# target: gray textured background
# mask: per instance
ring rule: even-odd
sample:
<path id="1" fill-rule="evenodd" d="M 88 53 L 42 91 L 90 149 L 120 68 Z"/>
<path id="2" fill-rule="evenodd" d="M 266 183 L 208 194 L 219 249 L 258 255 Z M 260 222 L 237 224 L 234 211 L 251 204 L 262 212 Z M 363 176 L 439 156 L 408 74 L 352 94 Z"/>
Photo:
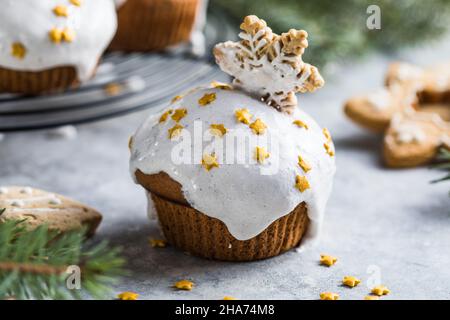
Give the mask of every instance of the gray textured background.
<path id="1" fill-rule="evenodd" d="M 0 143 L 0 185 L 29 185 L 64 194 L 92 205 L 103 213 L 104 219 L 96 238 L 108 240 L 123 247 L 133 275 L 125 279 L 114 289 L 118 293 L 125 290 L 139 292 L 144 299 L 220 299 L 227 294 L 242 299 L 317 299 L 321 291 L 333 291 L 339 293 L 342 299 L 361 299 L 368 293 L 371 282 L 379 279 L 393 291 L 386 299 L 450 299 L 450 211 L 449 184 L 430 185 L 430 180 L 440 177 L 442 173 L 423 168 L 404 170 L 390 170 L 382 167 L 380 160 L 381 138 L 367 133 L 350 123 L 342 114 L 342 105 L 346 98 L 381 84 L 384 71 L 389 61 L 396 57 L 425 64 L 449 57 L 450 46 L 434 45 L 403 52 L 394 57 L 375 55 L 364 60 L 336 67 L 325 88 L 314 94 L 300 97 L 301 107 L 314 116 L 321 125 L 329 128 L 336 144 L 338 169 L 333 193 L 329 202 L 321 243 L 317 247 L 302 254 L 291 252 L 269 260 L 250 263 L 228 263 L 209 261 L 187 255 L 173 248 L 153 249 L 148 244 L 148 237 L 160 237 L 156 222 L 148 222 L 144 192 L 129 178 L 127 140 L 150 110 L 116 119 L 80 126 L 78 138 L 71 140 L 53 138 L 49 132 L 26 132 L 6 135 Z M 170 288 L 174 282 L 183 278 L 192 279 L 197 285 L 192 292 L 179 292 Z M 331 268 L 318 266 L 319 253 L 328 253 L 339 257 L 338 263 Z M 353 275 L 361 278 L 364 283 L 353 289 L 342 287 L 340 281 L 344 275 Z"/>

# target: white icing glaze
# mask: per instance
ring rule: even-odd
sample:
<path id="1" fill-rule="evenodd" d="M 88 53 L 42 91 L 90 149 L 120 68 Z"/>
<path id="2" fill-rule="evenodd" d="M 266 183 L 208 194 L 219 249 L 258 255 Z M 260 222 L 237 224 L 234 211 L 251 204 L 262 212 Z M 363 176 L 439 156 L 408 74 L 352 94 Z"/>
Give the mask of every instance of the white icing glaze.
<path id="1" fill-rule="evenodd" d="M 367 96 L 367 100 L 370 104 L 375 110 L 380 111 L 384 110 L 390 107 L 391 106 L 391 102 L 392 96 L 388 89 L 386 88 L 383 88 L 371 93 Z"/>
<path id="2" fill-rule="evenodd" d="M 31 187 L 25 187 L 21 189 L 20 192 L 20 193 L 30 195 L 34 192 L 33 191 Z"/>
<path id="3" fill-rule="evenodd" d="M 92 76 L 98 61 L 114 35 L 117 27 L 117 19 L 113 0 L 84 0 L 80 7 L 73 5 L 68 1 L 40 0 L 3 0 L 0 12 L 0 66 L 10 69 L 24 71 L 39 71 L 58 66 L 75 66 L 80 81 L 86 81 Z M 54 27 L 61 28 L 69 27 L 75 31 L 75 39 L 70 43 L 63 42 L 59 44 L 53 43 L 49 38 L 49 31 Z M 11 54 L 11 45 L 18 42 L 26 46 L 26 54 L 23 59 L 19 59 Z M 69 11 L 69 17 L 58 17 L 53 12 L 54 6 L 65 4 Z"/>
<path id="4" fill-rule="evenodd" d="M 172 149 L 181 142 L 168 139 L 168 130 L 176 123 L 169 117 L 165 123 L 158 123 L 160 115 L 150 116 L 138 130 L 134 136 L 131 151 L 130 169 L 133 177 L 137 169 L 147 174 L 155 174 L 162 171 L 181 184 L 185 198 L 192 207 L 209 216 L 221 220 L 236 239 L 247 240 L 259 234 L 277 219 L 289 213 L 301 202 L 306 201 L 311 222 L 305 240 L 314 239 L 318 234 L 329 195 L 335 170 L 335 160 L 326 153 L 323 145 L 327 141 L 321 129 L 311 117 L 296 107 L 291 115 L 276 110 L 240 91 L 228 91 L 216 89 L 198 89 L 190 92 L 180 100 L 171 105 L 170 109 L 187 108 L 187 115 L 180 122 L 185 128 L 182 135 L 184 140 L 189 133 L 194 138 L 194 126 L 198 129 L 198 120 L 202 121 L 202 131 L 195 134 L 200 134 L 200 144 L 202 133 L 208 132 L 210 123 L 224 124 L 228 131 L 225 138 L 232 133 L 244 132 L 254 135 L 247 125 L 237 122 L 234 113 L 236 109 L 247 108 L 253 116 L 252 121 L 260 117 L 268 127 L 267 132 L 260 137 L 271 137 L 269 151 L 271 155 L 266 164 L 251 163 L 239 164 L 236 151 L 231 159 L 233 164 L 223 164 L 207 172 L 201 165 L 201 158 L 206 149 L 212 146 L 212 142 L 203 142 L 203 148 L 198 148 L 197 142 L 187 144 L 191 154 L 195 159 L 189 164 L 177 164 L 172 161 Z M 302 193 L 295 187 L 296 175 L 305 175 L 312 187 Z M 217 99 L 209 105 L 202 107 L 198 105 L 198 100 L 206 93 L 216 92 Z M 299 154 L 313 167 L 306 175 L 298 165 Z M 308 131 L 291 123 L 298 118 L 309 126 Z M 225 155 L 218 153 L 219 163 L 229 155 L 229 149 L 224 148 Z M 267 174 L 271 168 L 277 168 L 272 174 Z M 262 168 L 270 169 L 263 174 Z"/>
<path id="5" fill-rule="evenodd" d="M 0 187 L 0 195 L 3 194 L 8 194 L 9 191 L 8 188 L 4 187 Z"/>
<path id="6" fill-rule="evenodd" d="M 403 81 L 418 79 L 422 77 L 423 75 L 423 70 L 420 68 L 410 64 L 404 63 L 400 63 L 398 66 L 397 72 L 396 77 L 397 75 L 398 80 Z"/>

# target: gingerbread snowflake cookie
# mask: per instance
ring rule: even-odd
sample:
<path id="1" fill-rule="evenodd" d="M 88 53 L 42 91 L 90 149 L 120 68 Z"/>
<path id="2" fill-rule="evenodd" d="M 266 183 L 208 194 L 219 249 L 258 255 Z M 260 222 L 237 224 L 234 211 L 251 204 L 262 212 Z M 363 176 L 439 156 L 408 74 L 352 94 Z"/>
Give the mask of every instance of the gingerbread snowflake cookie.
<path id="1" fill-rule="evenodd" d="M 52 230 L 56 230 L 60 232 L 65 232 L 82 228 L 87 227 L 88 235 L 93 235 L 95 231 L 102 219 L 102 215 L 95 210 L 80 203 L 60 195 L 33 188 L 12 186 L 13 187 L 0 187 L 0 223 L 9 220 L 24 220 L 30 228 L 34 228 L 40 225 L 46 224 Z"/>
<path id="2" fill-rule="evenodd" d="M 302 61 L 302 56 L 308 45 L 308 35 L 306 31 L 292 29 L 280 35 L 274 34 L 265 21 L 255 16 L 247 16 L 240 27 L 242 31 L 239 35 L 241 41 L 237 42 L 228 41 L 217 45 L 214 49 L 216 61 L 223 71 L 234 77 L 234 86 L 251 94 L 261 99 L 276 109 L 290 113 L 297 105 L 297 99 L 295 93 L 311 92 L 324 85 L 324 81 L 317 68 Z"/>
<path id="3" fill-rule="evenodd" d="M 358 124 L 372 131 L 385 133 L 383 153 L 386 164 L 391 167 L 410 167 L 428 163 L 434 158 L 439 147 L 443 146 L 450 148 L 449 138 L 450 134 L 450 65 L 442 65 L 424 69 L 416 66 L 404 63 L 392 63 L 389 68 L 385 80 L 385 87 L 371 93 L 349 99 L 345 104 L 344 111 L 349 118 Z"/>

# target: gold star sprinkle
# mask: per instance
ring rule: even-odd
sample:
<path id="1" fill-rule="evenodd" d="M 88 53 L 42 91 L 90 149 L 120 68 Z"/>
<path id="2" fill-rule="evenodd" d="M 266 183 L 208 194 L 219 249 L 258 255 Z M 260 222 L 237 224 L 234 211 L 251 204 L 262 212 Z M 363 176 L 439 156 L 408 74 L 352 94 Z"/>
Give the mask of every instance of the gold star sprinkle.
<path id="1" fill-rule="evenodd" d="M 123 88 L 122 87 L 119 83 L 108 83 L 104 88 L 105 93 L 109 96 L 115 96 L 119 95 L 122 91 Z"/>
<path id="2" fill-rule="evenodd" d="M 390 290 L 385 286 L 381 285 L 374 287 L 371 291 L 371 293 L 374 294 L 378 296 L 386 295 L 390 293 Z"/>
<path id="3" fill-rule="evenodd" d="M 172 98 L 171 102 L 172 104 L 182 99 L 183 97 L 180 95 L 175 96 L 174 98 Z"/>
<path id="4" fill-rule="evenodd" d="M 202 160 L 202 166 L 206 169 L 204 170 L 209 171 L 214 168 L 218 168 L 219 166 L 217 159 L 214 153 L 210 154 L 204 154 Z"/>
<path id="5" fill-rule="evenodd" d="M 64 28 L 62 32 L 62 39 L 66 42 L 71 42 L 73 41 L 75 37 L 75 33 L 72 29 L 68 28 Z"/>
<path id="6" fill-rule="evenodd" d="M 368 295 L 364 297 L 364 300 L 379 300 L 379 297 L 374 295 Z"/>
<path id="7" fill-rule="evenodd" d="M 325 143 L 324 142 L 324 147 L 327 154 L 331 157 L 332 157 L 336 154 L 335 153 L 330 143 L 332 142 L 330 141 Z"/>
<path id="8" fill-rule="evenodd" d="M 216 93 L 206 93 L 203 97 L 198 100 L 199 105 L 201 106 L 205 106 L 211 104 L 212 102 L 216 100 Z"/>
<path id="9" fill-rule="evenodd" d="M 358 285 L 361 281 L 355 277 L 351 276 L 345 276 L 342 281 L 343 285 L 347 286 L 351 288 L 352 288 Z"/>
<path id="10" fill-rule="evenodd" d="M 178 124 L 176 124 L 176 125 L 169 129 L 168 131 L 169 135 L 169 139 L 172 139 L 177 136 L 180 135 L 181 132 L 184 127 L 182 125 Z"/>
<path id="11" fill-rule="evenodd" d="M 210 130 L 212 134 L 220 137 L 224 136 L 227 132 L 227 130 L 223 124 L 211 124 L 210 126 Z"/>
<path id="12" fill-rule="evenodd" d="M 149 241 L 150 245 L 154 248 L 165 248 L 167 246 L 167 242 L 165 240 L 159 239 L 149 239 Z"/>
<path id="13" fill-rule="evenodd" d="M 74 5 L 79 7 L 80 5 L 81 7 L 82 1 L 83 0 L 70 0 L 70 2 Z"/>
<path id="14" fill-rule="evenodd" d="M 327 140 L 327 141 L 331 141 L 332 140 L 331 135 L 328 129 L 327 128 L 323 128 L 323 130 L 322 130 L 324 135 Z"/>
<path id="15" fill-rule="evenodd" d="M 310 185 L 306 177 L 304 176 L 297 175 L 296 178 L 296 182 L 295 187 L 302 193 L 308 189 L 310 189 Z"/>
<path id="16" fill-rule="evenodd" d="M 161 123 L 165 122 L 170 114 L 172 114 L 173 110 L 172 109 L 168 109 L 170 110 L 165 111 L 161 116 L 159 120 L 159 123 Z"/>
<path id="17" fill-rule="evenodd" d="M 64 5 L 57 5 L 53 10 L 54 14 L 57 16 L 64 17 L 68 17 L 68 8 Z"/>
<path id="18" fill-rule="evenodd" d="M 124 292 L 117 295 L 117 298 L 121 300 L 137 300 L 139 295 L 139 294 L 132 292 Z"/>
<path id="19" fill-rule="evenodd" d="M 49 31 L 49 36 L 52 42 L 56 43 L 60 43 L 62 40 L 62 32 L 61 30 L 57 28 L 54 28 Z"/>
<path id="20" fill-rule="evenodd" d="M 27 51 L 25 47 L 22 43 L 16 42 L 11 45 L 11 54 L 18 59 L 24 59 L 26 55 Z"/>
<path id="21" fill-rule="evenodd" d="M 212 87 L 217 89 L 226 90 L 231 90 L 233 89 L 231 85 L 224 83 L 216 81 L 212 81 L 211 84 Z"/>
<path id="22" fill-rule="evenodd" d="M 251 123 L 249 127 L 250 127 L 255 134 L 259 135 L 264 134 L 264 133 L 267 128 L 266 124 L 260 119 L 258 118 L 252 123 Z"/>
<path id="23" fill-rule="evenodd" d="M 302 121 L 298 119 L 294 121 L 293 120 L 293 124 L 294 124 L 301 128 L 309 129 L 308 125 Z"/>
<path id="24" fill-rule="evenodd" d="M 270 153 L 267 152 L 264 147 L 259 147 L 257 146 L 255 150 L 255 158 L 257 161 L 257 162 L 261 164 L 264 163 L 265 160 L 270 157 Z"/>
<path id="25" fill-rule="evenodd" d="M 237 299 L 231 296 L 226 296 L 222 299 L 225 300 L 237 300 Z"/>
<path id="26" fill-rule="evenodd" d="M 337 262 L 338 259 L 339 258 L 328 255 L 326 255 L 322 254 L 320 257 L 320 264 L 323 265 L 327 266 L 329 267 L 333 265 Z"/>
<path id="27" fill-rule="evenodd" d="M 250 124 L 250 121 L 252 117 L 252 115 L 250 114 L 248 109 L 239 109 L 235 111 L 235 116 L 237 121 L 246 124 Z"/>
<path id="28" fill-rule="evenodd" d="M 179 281 L 174 284 L 174 288 L 181 290 L 185 290 L 189 291 L 193 289 L 194 283 L 192 281 L 186 280 L 182 280 L 180 281 Z"/>
<path id="29" fill-rule="evenodd" d="M 329 292 L 322 292 L 324 293 L 320 293 L 320 299 L 323 300 L 337 300 L 339 299 L 339 295 L 335 293 Z"/>
<path id="30" fill-rule="evenodd" d="M 304 160 L 301 156 L 298 156 L 298 165 L 302 168 L 305 173 L 306 173 L 312 169 L 311 165 Z"/>
<path id="31" fill-rule="evenodd" d="M 174 121 L 178 122 L 187 115 L 187 109 L 183 108 L 175 110 L 175 111 L 171 117 Z"/>

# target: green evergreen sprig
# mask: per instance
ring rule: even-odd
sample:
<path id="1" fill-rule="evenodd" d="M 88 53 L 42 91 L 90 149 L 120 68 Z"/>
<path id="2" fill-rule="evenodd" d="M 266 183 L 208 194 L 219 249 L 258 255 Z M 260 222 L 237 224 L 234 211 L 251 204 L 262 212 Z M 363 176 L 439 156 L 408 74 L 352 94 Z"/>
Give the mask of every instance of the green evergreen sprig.
<path id="1" fill-rule="evenodd" d="M 443 177 L 439 179 L 432 181 L 432 183 L 436 183 L 448 180 L 450 180 L 450 150 L 443 148 L 442 148 L 439 153 L 437 157 L 437 164 L 433 166 L 433 168 L 442 170 L 447 172 L 447 174 Z"/>
<path id="2" fill-rule="evenodd" d="M 28 230 L 23 220 L 9 220 L 0 224 L 0 299 L 80 299 L 84 293 L 94 298 L 106 298 L 111 293 L 110 286 L 117 282 L 118 278 L 126 273 L 123 268 L 125 261 L 120 256 L 120 250 L 116 248 L 109 248 L 105 242 L 87 248 L 84 243 L 85 239 L 85 230 L 73 231 L 62 235 L 48 229 L 46 225 L 40 226 L 33 230 Z M 80 270 L 81 289 L 71 289 L 66 285 L 66 281 L 70 275 L 67 271 L 69 266 L 77 266 Z M 0 209 L 0 216 L 5 210 Z"/>

